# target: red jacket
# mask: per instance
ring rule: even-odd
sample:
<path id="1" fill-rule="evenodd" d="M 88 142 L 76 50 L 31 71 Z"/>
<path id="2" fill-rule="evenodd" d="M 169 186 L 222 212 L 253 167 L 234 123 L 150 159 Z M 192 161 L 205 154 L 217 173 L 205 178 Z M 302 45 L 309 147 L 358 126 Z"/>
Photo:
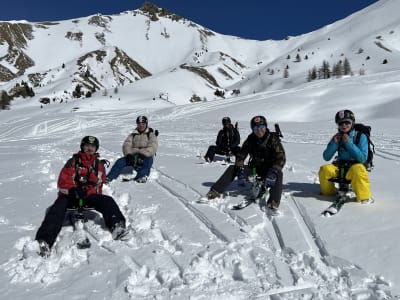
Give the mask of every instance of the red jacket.
<path id="1" fill-rule="evenodd" d="M 104 166 L 98 159 L 100 155 L 97 153 L 91 156 L 80 151 L 67 161 L 63 168 L 61 169 L 58 181 L 58 188 L 60 194 L 68 195 L 68 191 L 71 187 L 82 186 L 87 192 L 87 196 L 94 194 L 102 194 L 102 185 L 106 178 L 106 174 Z M 97 168 L 97 174 L 95 173 Z"/>

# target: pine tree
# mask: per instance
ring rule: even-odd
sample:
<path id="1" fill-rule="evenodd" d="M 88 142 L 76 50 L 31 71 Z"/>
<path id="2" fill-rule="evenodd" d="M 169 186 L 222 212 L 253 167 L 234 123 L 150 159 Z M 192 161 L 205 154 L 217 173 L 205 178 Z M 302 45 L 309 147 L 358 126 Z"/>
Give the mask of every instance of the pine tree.
<path id="1" fill-rule="evenodd" d="M 289 73 L 288 69 L 286 69 L 285 68 L 284 73 L 283 77 L 285 78 L 288 78 L 289 77 Z"/>
<path id="2" fill-rule="evenodd" d="M 346 75 L 350 75 L 352 72 L 350 64 L 347 58 L 345 58 L 343 65 L 343 74 Z"/>
<path id="3" fill-rule="evenodd" d="M 331 74 L 329 62 L 328 63 L 325 59 L 322 64 L 322 66 L 320 70 L 320 78 L 325 79 L 326 79 L 330 78 Z"/>

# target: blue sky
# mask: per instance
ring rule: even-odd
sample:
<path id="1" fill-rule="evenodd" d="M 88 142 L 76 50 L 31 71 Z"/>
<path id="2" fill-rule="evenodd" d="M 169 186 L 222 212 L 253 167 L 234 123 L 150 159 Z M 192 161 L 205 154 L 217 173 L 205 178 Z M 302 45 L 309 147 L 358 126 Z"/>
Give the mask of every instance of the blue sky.
<path id="1" fill-rule="evenodd" d="M 337 0 L 333 1 L 313 0 L 256 0 L 238 1 L 205 0 L 192 1 L 178 0 L 155 0 L 151 2 L 219 33 L 238 36 L 245 38 L 262 40 L 271 39 L 282 39 L 289 35 L 294 36 L 309 32 L 332 23 L 374 3 L 379 0 Z M 13 0 L 2 3 L 0 11 L 0 21 L 19 20 L 40 21 L 66 20 L 86 16 L 97 13 L 105 14 L 114 14 L 139 8 L 144 1 L 132 0 Z"/>

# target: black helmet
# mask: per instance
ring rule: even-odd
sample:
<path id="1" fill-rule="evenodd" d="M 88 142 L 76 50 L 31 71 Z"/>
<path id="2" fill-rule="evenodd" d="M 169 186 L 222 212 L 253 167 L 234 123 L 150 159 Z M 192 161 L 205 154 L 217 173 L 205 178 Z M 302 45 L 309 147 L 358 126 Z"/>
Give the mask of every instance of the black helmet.
<path id="1" fill-rule="evenodd" d="M 146 125 L 148 124 L 148 120 L 146 116 L 142 115 L 141 115 L 139 116 L 138 116 L 136 120 L 136 124 L 143 123 L 147 124 Z"/>
<path id="2" fill-rule="evenodd" d="M 347 110 L 342 110 L 337 112 L 335 116 L 335 123 L 337 124 L 340 122 L 347 121 L 351 121 L 354 126 L 355 121 L 355 117 L 352 111 L 345 109 Z"/>
<path id="3" fill-rule="evenodd" d="M 256 126 L 265 125 L 263 126 L 267 127 L 267 121 L 265 117 L 263 116 L 256 116 L 252 118 L 250 124 L 251 129 L 252 129 Z"/>
<path id="4" fill-rule="evenodd" d="M 86 136 L 81 140 L 80 147 L 81 151 L 83 152 L 83 146 L 86 144 L 91 144 L 96 146 L 96 153 L 99 148 L 99 141 L 96 137 L 92 136 Z"/>
<path id="5" fill-rule="evenodd" d="M 231 124 L 231 121 L 230 117 L 225 117 L 223 118 L 222 119 L 222 124 L 224 125 Z"/>

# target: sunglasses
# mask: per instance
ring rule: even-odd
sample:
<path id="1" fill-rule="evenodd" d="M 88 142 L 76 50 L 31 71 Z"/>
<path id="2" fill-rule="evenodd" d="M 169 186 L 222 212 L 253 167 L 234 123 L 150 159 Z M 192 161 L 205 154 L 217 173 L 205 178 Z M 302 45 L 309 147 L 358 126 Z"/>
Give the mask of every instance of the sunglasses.
<path id="1" fill-rule="evenodd" d="M 265 125 L 257 125 L 259 126 L 254 126 L 252 129 L 254 132 L 260 129 L 266 128 L 265 127 Z"/>
<path id="2" fill-rule="evenodd" d="M 146 123 L 144 122 L 138 122 L 137 125 L 146 125 Z"/>
<path id="3" fill-rule="evenodd" d="M 353 123 L 350 121 L 342 121 L 344 122 L 339 122 L 338 124 L 339 126 L 346 125 L 350 125 Z"/>

